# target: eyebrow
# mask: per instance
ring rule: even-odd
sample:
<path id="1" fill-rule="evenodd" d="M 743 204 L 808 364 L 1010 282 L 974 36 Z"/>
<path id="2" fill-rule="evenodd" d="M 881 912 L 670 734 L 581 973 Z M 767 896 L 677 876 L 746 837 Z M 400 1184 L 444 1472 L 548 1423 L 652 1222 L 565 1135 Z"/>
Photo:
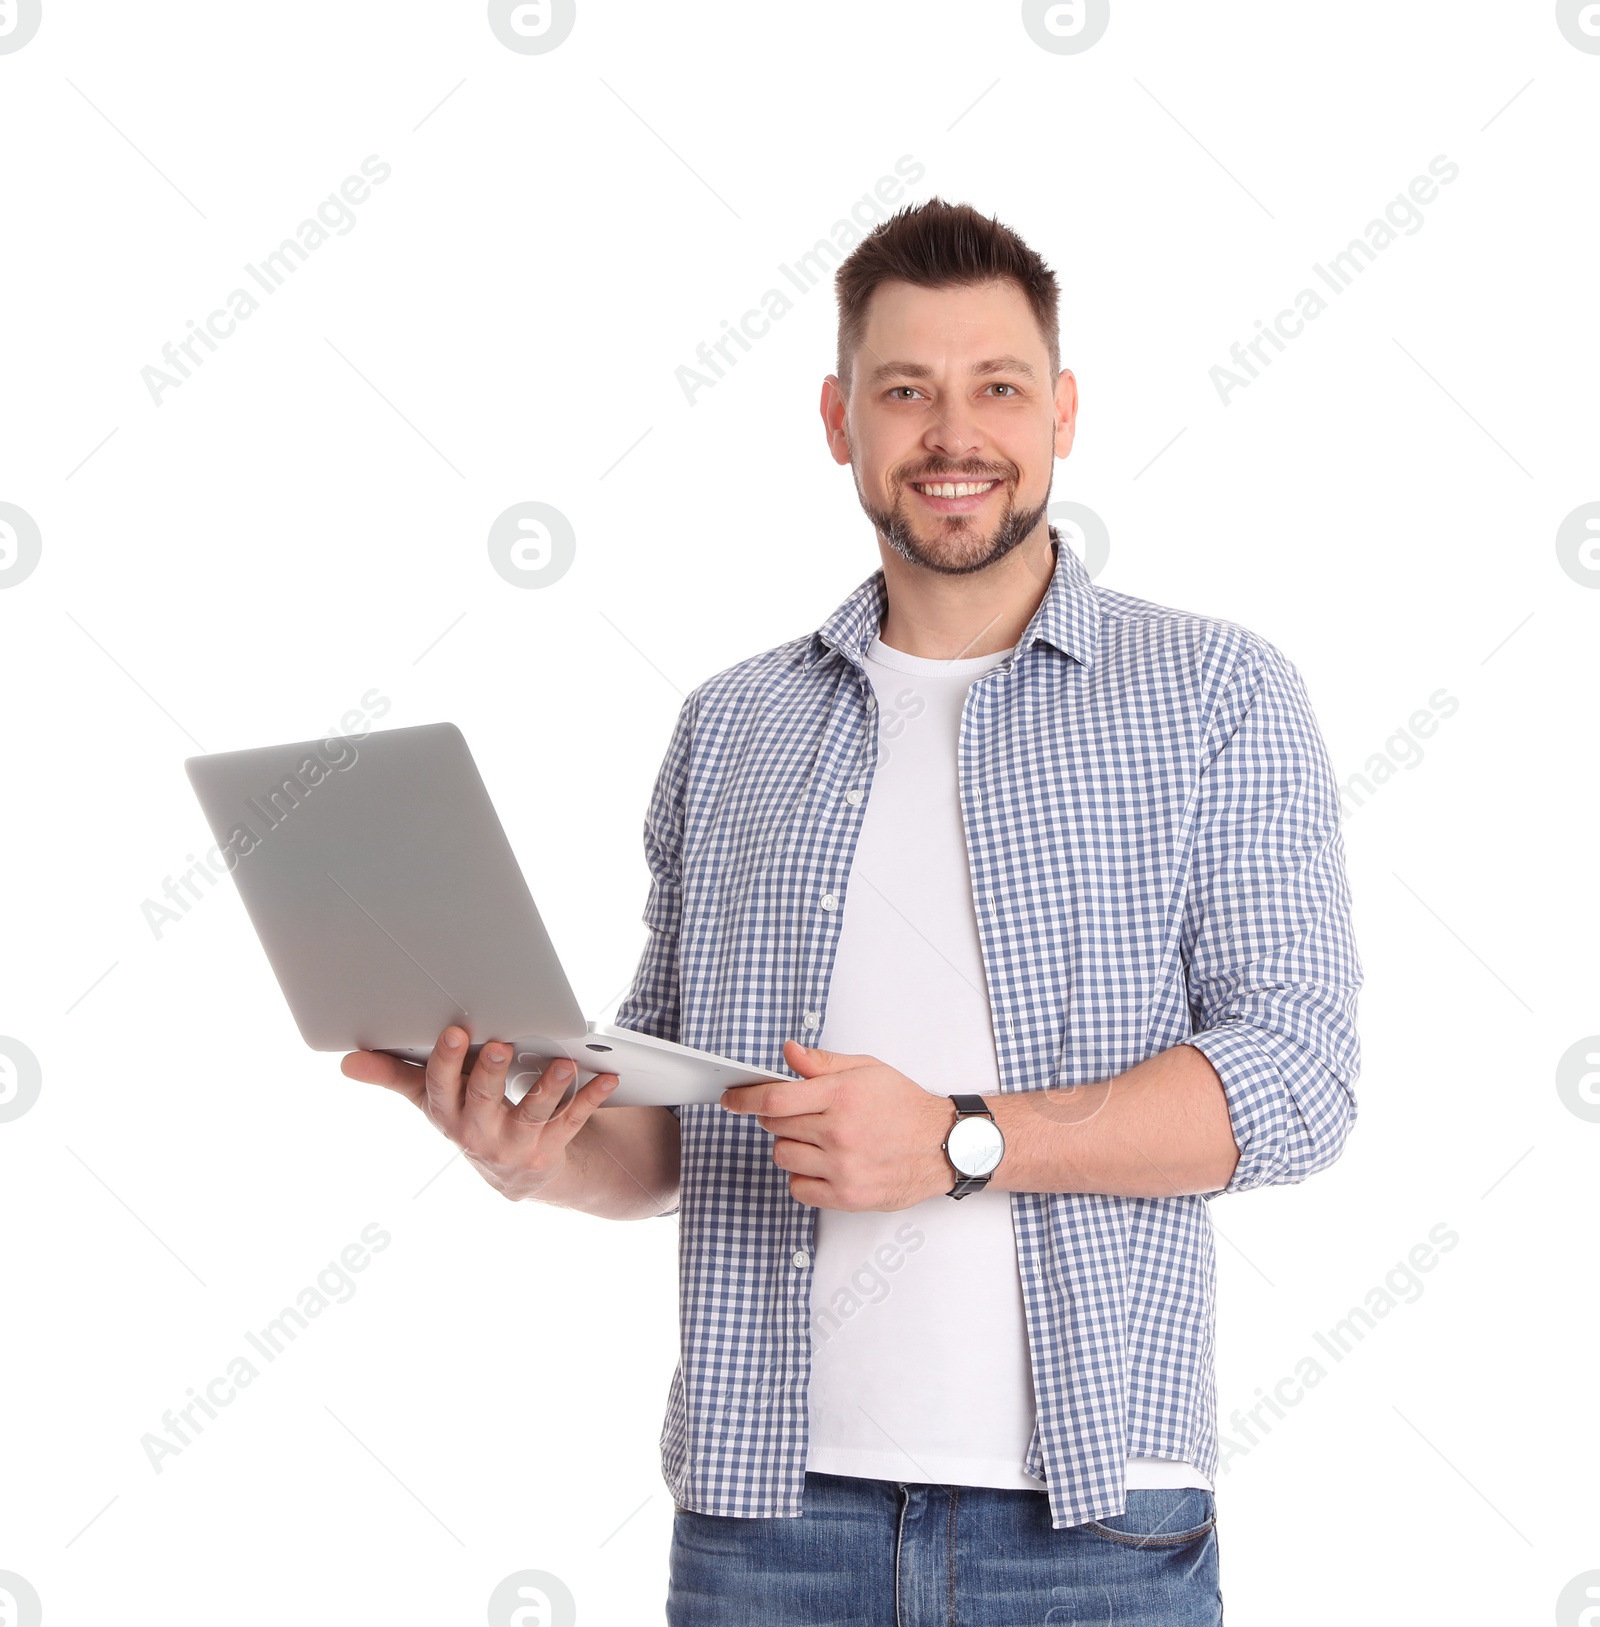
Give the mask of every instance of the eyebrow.
<path id="1" fill-rule="evenodd" d="M 934 370 L 925 364 L 909 361 L 885 361 L 872 368 L 867 376 L 868 386 L 875 386 L 891 377 L 925 380 L 932 378 Z M 1000 373 L 1015 373 L 1033 381 L 1037 376 L 1034 368 L 1016 356 L 1003 355 L 975 363 L 971 370 L 973 377 L 985 377 Z"/>

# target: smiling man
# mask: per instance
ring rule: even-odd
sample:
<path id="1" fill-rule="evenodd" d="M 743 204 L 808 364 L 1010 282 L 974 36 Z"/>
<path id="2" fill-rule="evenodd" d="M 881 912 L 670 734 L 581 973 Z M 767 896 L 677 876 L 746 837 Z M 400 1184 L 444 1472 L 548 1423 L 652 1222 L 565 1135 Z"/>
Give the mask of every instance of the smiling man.
<path id="1" fill-rule="evenodd" d="M 1097 589 L 1046 519 L 1055 461 L 1072 450 L 1078 388 L 1060 362 L 1055 275 L 1004 225 L 936 198 L 879 226 L 838 270 L 839 367 L 821 391 L 828 450 L 851 471 L 882 562 L 818 629 L 709 679 L 685 702 L 647 817 L 651 942 L 618 1021 L 797 1076 L 679 1109 L 682 1345 L 661 1445 L 676 1504 L 668 1614 L 672 1623 L 1040 1621 L 1194 1624 L 1219 1622 L 1210 1197 L 1303 1179 L 1336 1159 L 1355 1116 L 1357 956 L 1352 942 L 1335 783 L 1297 672 L 1275 648 L 1238 626 Z"/>
<path id="2" fill-rule="evenodd" d="M 878 226 L 838 269 L 839 369 L 822 387 L 828 450 L 850 468 L 882 562 L 817 629 L 707 679 L 684 702 L 645 817 L 649 941 L 617 1022 L 779 1074 L 708 1104 L 596 1111 L 616 1076 L 596 1076 L 564 1108 L 559 1063 L 514 1106 L 504 1093 L 511 1047 L 489 1042 L 465 1078 L 466 1030 L 447 1028 L 425 1068 L 366 1051 L 344 1059 L 345 1073 L 408 1095 L 503 1194 L 619 1219 L 680 1213 L 681 1349 L 660 1441 L 675 1502 L 667 1615 L 674 1627 L 1072 1623 L 1187 1627 L 1218 1623 L 1212 1197 L 1303 1180 L 1338 1157 L 1356 1113 L 1358 961 L 1351 936 L 1335 783 L 1297 671 L 1274 647 L 1239 626 L 1098 588 L 1046 520 L 1054 463 L 1072 450 L 1077 383 L 1060 365 L 1056 277 L 1005 225 L 935 198 Z"/>
<path id="3" fill-rule="evenodd" d="M 1352 941 L 1335 782 L 1297 671 L 1273 646 L 1237 625 L 1099 589 L 1046 520 L 1055 461 L 1071 452 L 1078 402 L 1074 374 L 1060 367 L 1057 279 L 1003 224 L 936 198 L 882 223 L 838 269 L 838 372 L 823 383 L 821 414 L 831 456 L 850 468 L 882 562 L 818 628 L 706 680 L 683 705 L 646 817 L 650 942 L 617 1021 L 785 1075 L 677 1110 L 682 1340 L 660 1444 L 676 1509 L 667 1619 L 700 1627 L 758 1622 L 1211 1624 L 1221 1620 L 1216 1531 L 1212 1197 L 1302 1180 L 1338 1157 L 1356 1113 L 1358 958 Z"/>
<path id="4" fill-rule="evenodd" d="M 831 455 L 850 468 L 882 562 L 818 627 L 699 684 L 682 707 L 645 816 L 648 944 L 616 1022 L 778 1074 L 711 1103 L 598 1110 L 617 1076 L 596 1075 L 557 1111 L 572 1071 L 557 1063 L 514 1105 L 505 1093 L 513 1048 L 491 1040 L 468 1072 L 466 1029 L 446 1028 L 425 1067 L 367 1051 L 345 1057 L 343 1072 L 408 1096 L 502 1194 L 621 1220 L 680 1213 L 680 1349 L 661 1437 L 663 1474 L 676 1500 L 666 1618 L 672 1627 L 935 1627 L 1057 1622 L 1113 1627 L 1208 1627 L 1222 1620 L 1217 1548 L 1212 1197 L 1302 1180 L 1337 1159 L 1356 1115 L 1358 961 L 1351 934 L 1335 781 L 1297 671 L 1273 646 L 1237 625 L 1099 589 L 1047 520 L 1054 461 L 1072 450 L 1078 389 L 1060 361 L 1056 277 L 1005 225 L 935 198 L 879 225 L 838 269 L 838 372 L 823 383 L 821 413 Z"/>

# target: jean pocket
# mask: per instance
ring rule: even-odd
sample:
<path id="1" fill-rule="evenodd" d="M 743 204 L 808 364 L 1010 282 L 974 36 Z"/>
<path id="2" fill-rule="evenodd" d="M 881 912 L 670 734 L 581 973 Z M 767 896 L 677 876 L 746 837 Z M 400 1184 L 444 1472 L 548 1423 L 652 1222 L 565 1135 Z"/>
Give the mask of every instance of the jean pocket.
<path id="1" fill-rule="evenodd" d="M 1123 1513 L 1087 1523 L 1083 1529 L 1122 1545 L 1149 1548 L 1177 1548 L 1200 1540 L 1215 1527 L 1216 1519 L 1214 1493 L 1197 1488 L 1130 1488 L 1126 1493 L 1126 1507 Z"/>

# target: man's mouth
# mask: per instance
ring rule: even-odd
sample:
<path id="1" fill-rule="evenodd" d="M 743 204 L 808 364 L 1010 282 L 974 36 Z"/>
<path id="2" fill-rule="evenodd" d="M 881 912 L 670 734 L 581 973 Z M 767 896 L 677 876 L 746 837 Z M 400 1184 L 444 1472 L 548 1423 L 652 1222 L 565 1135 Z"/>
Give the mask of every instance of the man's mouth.
<path id="1" fill-rule="evenodd" d="M 976 481 L 915 481 L 909 483 L 914 491 L 937 512 L 952 513 L 967 512 L 980 506 L 990 492 L 1003 483 L 997 479 Z"/>

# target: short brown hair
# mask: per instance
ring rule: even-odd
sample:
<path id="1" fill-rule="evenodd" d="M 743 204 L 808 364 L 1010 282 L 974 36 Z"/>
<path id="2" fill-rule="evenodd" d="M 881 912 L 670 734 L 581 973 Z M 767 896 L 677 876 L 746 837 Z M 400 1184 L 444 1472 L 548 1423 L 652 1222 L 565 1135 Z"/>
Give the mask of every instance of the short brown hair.
<path id="1" fill-rule="evenodd" d="M 974 285 L 1005 278 L 1017 283 L 1027 299 L 1048 349 L 1052 384 L 1060 369 L 1059 322 L 1059 289 L 1055 273 L 1012 229 L 964 204 L 949 204 L 936 195 L 920 204 L 908 206 L 877 226 L 839 266 L 834 279 L 839 309 L 837 375 L 847 398 L 850 391 L 854 357 L 863 339 L 871 294 L 883 280 L 901 280 L 927 288 Z"/>

